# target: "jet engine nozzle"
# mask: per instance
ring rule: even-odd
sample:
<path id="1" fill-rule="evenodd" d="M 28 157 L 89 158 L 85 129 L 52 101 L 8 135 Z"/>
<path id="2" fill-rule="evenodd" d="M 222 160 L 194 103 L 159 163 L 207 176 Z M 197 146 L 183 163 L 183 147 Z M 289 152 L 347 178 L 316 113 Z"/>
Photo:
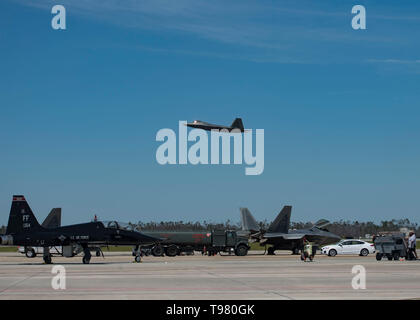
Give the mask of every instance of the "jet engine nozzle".
<path id="1" fill-rule="evenodd" d="M 13 245 L 13 236 L 9 235 L 2 235 L 4 236 L 0 236 L 0 245 Z"/>

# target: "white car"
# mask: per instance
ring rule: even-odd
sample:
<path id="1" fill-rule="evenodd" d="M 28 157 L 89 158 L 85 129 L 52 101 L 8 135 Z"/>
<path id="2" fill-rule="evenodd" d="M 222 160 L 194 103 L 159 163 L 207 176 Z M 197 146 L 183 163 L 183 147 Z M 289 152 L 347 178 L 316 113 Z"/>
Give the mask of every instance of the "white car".
<path id="1" fill-rule="evenodd" d="M 19 252 L 26 255 L 26 257 L 31 258 L 35 258 L 39 253 L 39 255 L 43 255 L 43 247 L 30 247 L 18 246 L 18 252 Z M 62 254 L 62 246 L 57 246 L 53 247 L 50 247 L 50 254 L 54 255 L 58 255 L 61 256 Z M 96 251 L 96 255 L 97 257 L 101 256 L 102 252 L 99 247 L 90 247 L 88 248 L 92 251 Z"/>
<path id="2" fill-rule="evenodd" d="M 29 247 L 19 246 L 18 248 L 18 252 L 19 252 L 26 255 L 29 258 L 33 258 L 37 256 L 37 254 L 43 254 L 43 247 Z M 50 253 L 53 254 L 61 255 L 61 253 L 62 247 L 60 246 L 56 247 L 50 247 Z"/>
<path id="3" fill-rule="evenodd" d="M 361 256 L 365 256 L 375 253 L 375 249 L 374 244 L 360 240 L 354 239 L 346 239 L 337 243 L 337 244 L 325 246 L 321 248 L 321 253 L 326 254 L 333 257 L 339 254 L 357 254 Z"/>

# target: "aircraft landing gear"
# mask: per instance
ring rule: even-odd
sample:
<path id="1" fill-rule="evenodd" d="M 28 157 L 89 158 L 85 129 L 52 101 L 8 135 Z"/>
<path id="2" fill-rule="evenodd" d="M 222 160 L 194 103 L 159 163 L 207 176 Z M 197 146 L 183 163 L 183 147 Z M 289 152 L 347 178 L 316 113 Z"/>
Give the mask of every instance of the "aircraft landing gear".
<path id="1" fill-rule="evenodd" d="M 45 264 L 52 264 L 52 260 L 51 255 L 47 255 L 49 256 L 44 256 L 43 259 Z"/>
<path id="2" fill-rule="evenodd" d="M 49 250 L 49 247 L 44 247 L 43 250 L 43 259 L 45 264 L 52 264 L 52 257 Z"/>
<path id="3" fill-rule="evenodd" d="M 275 248 L 273 247 L 269 247 L 267 250 L 267 255 L 275 255 L 274 250 L 275 252 Z"/>
<path id="4" fill-rule="evenodd" d="M 36 253 L 34 249 L 32 248 L 25 248 L 25 254 L 27 258 L 32 258 L 36 257 Z"/>
<path id="5" fill-rule="evenodd" d="M 137 245 L 134 249 L 136 250 L 133 252 L 135 255 L 135 261 L 136 263 L 140 263 L 141 261 L 141 249 L 139 245 Z"/>
<path id="6" fill-rule="evenodd" d="M 90 251 L 87 245 L 83 245 L 85 246 L 81 246 L 83 247 L 84 255 L 82 259 L 83 264 L 88 264 L 90 263 L 91 255 Z"/>

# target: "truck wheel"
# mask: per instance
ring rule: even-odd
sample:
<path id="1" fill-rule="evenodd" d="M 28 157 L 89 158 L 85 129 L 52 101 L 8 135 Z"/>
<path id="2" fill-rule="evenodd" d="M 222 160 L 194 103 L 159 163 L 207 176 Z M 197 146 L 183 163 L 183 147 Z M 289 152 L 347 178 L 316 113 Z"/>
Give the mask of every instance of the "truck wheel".
<path id="1" fill-rule="evenodd" d="M 175 245 L 170 245 L 169 247 L 165 248 L 165 254 L 170 257 L 174 257 L 178 254 L 178 250 L 179 251 L 177 246 Z"/>
<path id="2" fill-rule="evenodd" d="M 28 248 L 30 249 L 27 249 L 25 254 L 27 258 L 34 258 L 36 257 L 36 253 L 34 249 L 32 248 Z"/>
<path id="3" fill-rule="evenodd" d="M 330 251 L 329 249 L 328 255 L 332 257 L 335 257 L 337 255 L 337 251 L 335 249 L 331 249 Z"/>
<path id="4" fill-rule="evenodd" d="M 399 260 L 400 255 L 398 254 L 400 253 L 396 252 L 393 254 L 393 258 L 395 261 Z"/>
<path id="5" fill-rule="evenodd" d="M 387 257 L 388 260 L 391 261 L 392 261 L 393 258 L 391 254 L 388 254 Z"/>
<path id="6" fill-rule="evenodd" d="M 194 248 L 192 246 L 188 246 L 184 248 L 183 251 L 183 253 L 184 251 L 186 255 L 194 255 Z"/>
<path id="7" fill-rule="evenodd" d="M 164 251 L 162 247 L 163 246 L 157 245 L 152 248 L 152 255 L 157 257 L 158 256 L 163 256 Z"/>
<path id="8" fill-rule="evenodd" d="M 376 255 L 376 260 L 379 261 L 382 259 L 382 254 L 378 253 Z"/>
<path id="9" fill-rule="evenodd" d="M 248 251 L 248 247 L 246 245 L 242 244 L 240 245 L 238 245 L 235 251 L 235 254 L 238 256 L 246 256 Z"/>
<path id="10" fill-rule="evenodd" d="M 369 252 L 369 251 L 365 248 L 361 250 L 360 255 L 363 256 L 368 256 Z"/>

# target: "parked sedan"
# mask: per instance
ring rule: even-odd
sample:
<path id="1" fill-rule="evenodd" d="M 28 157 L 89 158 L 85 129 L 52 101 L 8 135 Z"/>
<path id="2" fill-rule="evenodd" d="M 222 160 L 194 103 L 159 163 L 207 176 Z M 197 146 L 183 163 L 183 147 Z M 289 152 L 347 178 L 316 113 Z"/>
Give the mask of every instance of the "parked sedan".
<path id="1" fill-rule="evenodd" d="M 43 254 L 43 247 L 27 247 L 19 246 L 18 248 L 18 252 L 19 252 L 26 255 L 26 257 L 30 258 L 34 258 L 35 257 L 39 254 Z M 56 255 L 61 255 L 61 253 L 62 249 L 60 245 L 59 247 L 50 247 L 50 253 Z"/>
<path id="2" fill-rule="evenodd" d="M 321 252 L 322 254 L 326 254 L 333 257 L 339 254 L 357 254 L 361 256 L 366 256 L 369 254 L 375 253 L 375 249 L 374 244 L 359 240 L 355 239 L 347 239 L 341 241 L 336 244 L 322 247 Z"/>
<path id="3" fill-rule="evenodd" d="M 43 254 L 43 247 L 30 247 L 18 246 L 18 252 L 19 252 L 26 255 L 26 257 L 31 258 L 35 258 L 38 254 L 41 255 Z M 61 256 L 62 254 L 62 248 L 61 246 L 58 246 L 54 247 L 50 247 L 50 254 L 55 255 Z M 97 257 L 101 256 L 102 254 L 101 248 L 97 247 L 89 247 L 90 251 L 95 251 Z"/>

